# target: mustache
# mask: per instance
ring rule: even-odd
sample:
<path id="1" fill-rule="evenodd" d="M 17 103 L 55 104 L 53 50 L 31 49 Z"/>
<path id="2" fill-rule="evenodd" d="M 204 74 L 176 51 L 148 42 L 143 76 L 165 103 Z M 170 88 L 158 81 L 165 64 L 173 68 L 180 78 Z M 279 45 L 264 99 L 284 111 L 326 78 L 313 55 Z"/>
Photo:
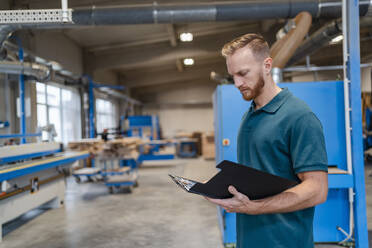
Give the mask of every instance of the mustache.
<path id="1" fill-rule="evenodd" d="M 241 91 L 248 90 L 252 90 L 250 88 L 246 87 L 239 87 L 238 89 Z"/>

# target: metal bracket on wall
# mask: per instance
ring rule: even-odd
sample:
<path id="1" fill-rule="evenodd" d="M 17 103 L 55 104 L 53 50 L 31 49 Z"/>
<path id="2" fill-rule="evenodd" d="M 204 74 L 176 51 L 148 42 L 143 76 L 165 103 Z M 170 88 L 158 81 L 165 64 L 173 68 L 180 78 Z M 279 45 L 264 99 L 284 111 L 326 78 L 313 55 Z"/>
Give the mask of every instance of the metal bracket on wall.
<path id="1" fill-rule="evenodd" d="M 31 24 L 54 23 L 72 23 L 72 9 L 67 9 L 67 22 L 65 18 L 66 14 L 66 11 L 59 9 L 36 9 L 32 10 L 6 10 L 0 11 L 0 24 Z"/>

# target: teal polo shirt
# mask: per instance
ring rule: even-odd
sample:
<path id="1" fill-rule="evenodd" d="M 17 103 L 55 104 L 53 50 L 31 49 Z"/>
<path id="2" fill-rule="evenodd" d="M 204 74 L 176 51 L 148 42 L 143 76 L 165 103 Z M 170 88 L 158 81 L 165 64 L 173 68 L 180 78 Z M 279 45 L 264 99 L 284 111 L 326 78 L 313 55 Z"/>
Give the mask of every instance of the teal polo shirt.
<path id="1" fill-rule="evenodd" d="M 314 171 L 327 171 L 328 166 L 323 131 L 321 123 L 312 111 L 303 101 L 292 95 L 289 90 L 285 88 L 268 103 L 256 111 L 254 101 L 243 117 L 238 135 L 237 155 L 239 163 L 263 171 L 289 179 L 300 181 L 296 174 L 301 172 Z M 313 225 L 314 207 L 288 213 L 256 215 L 237 214 L 237 248 L 313 248 Z"/>

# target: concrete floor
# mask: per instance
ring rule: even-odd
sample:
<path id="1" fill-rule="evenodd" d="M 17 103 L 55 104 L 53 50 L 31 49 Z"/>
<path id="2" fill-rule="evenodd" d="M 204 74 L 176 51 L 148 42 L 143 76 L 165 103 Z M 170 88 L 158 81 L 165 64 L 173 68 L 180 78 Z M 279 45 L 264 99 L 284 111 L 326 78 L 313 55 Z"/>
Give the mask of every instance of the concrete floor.
<path id="1" fill-rule="evenodd" d="M 8 224 L 4 228 L 7 233 L 3 238 L 2 248 L 36 247 L 41 248 L 83 247 L 128 248 L 140 247 L 157 248 L 173 247 L 182 248 L 204 248 L 209 247 L 218 248 L 222 247 L 220 231 L 218 227 L 217 212 L 216 207 L 205 200 L 201 197 L 184 192 L 175 185 L 168 176 L 169 173 L 191 177 L 200 180 L 206 179 L 215 173 L 214 162 L 200 159 L 176 160 L 146 164 L 140 169 L 139 187 L 134 189 L 132 194 L 119 193 L 115 194 L 109 194 L 107 189 L 103 184 L 86 183 L 76 184 L 72 178 L 69 179 L 65 202 L 65 207 L 46 211 L 36 210 Z"/>
<path id="2" fill-rule="evenodd" d="M 46 210 L 40 209 L 34 210 L 7 224 L 3 228 L 4 235 L 0 248 L 31 247 L 45 248 L 84 247 L 105 247 L 109 248 L 117 247 L 126 248 L 141 247 L 162 248 L 166 247 L 173 248 L 222 248 L 221 237 L 218 224 L 216 208 L 201 197 L 186 193 L 174 185 L 168 177 L 168 173 L 180 175 L 202 181 L 216 174 L 213 161 L 206 161 L 202 159 L 188 159 L 146 163 L 140 170 L 139 187 L 134 189 L 134 193 L 128 194 L 121 193 L 109 194 L 105 185 L 94 183 L 84 183 L 77 184 L 72 178 L 68 178 L 65 206 L 59 209 Z M 372 165 L 366 165 L 367 212 L 369 229 L 372 229 L 372 176 Z M 332 245 L 316 245 L 317 248 L 340 247 Z M 370 248 L 372 245 L 372 232 L 370 238 Z"/>

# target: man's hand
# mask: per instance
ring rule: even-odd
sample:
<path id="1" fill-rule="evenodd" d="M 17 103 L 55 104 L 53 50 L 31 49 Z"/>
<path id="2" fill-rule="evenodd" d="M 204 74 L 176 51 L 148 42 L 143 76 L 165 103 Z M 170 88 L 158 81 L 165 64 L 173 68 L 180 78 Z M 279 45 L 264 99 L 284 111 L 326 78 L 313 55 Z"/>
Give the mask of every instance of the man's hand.
<path id="1" fill-rule="evenodd" d="M 261 204 L 258 202 L 252 201 L 245 195 L 237 191 L 235 187 L 233 186 L 229 186 L 228 190 L 233 196 L 232 198 L 226 199 L 214 199 L 206 197 L 205 198 L 209 201 L 220 206 L 230 213 L 232 212 L 239 213 L 243 213 L 253 215 L 260 214 Z"/>
<path id="2" fill-rule="evenodd" d="M 311 171 L 307 172 L 299 173 L 298 176 L 302 182 L 294 187 L 276 195 L 257 200 L 251 200 L 245 195 L 238 192 L 233 186 L 229 186 L 228 190 L 234 196 L 229 199 L 216 199 L 206 198 L 207 200 L 224 208 L 228 212 L 232 212 L 243 213 L 252 215 L 291 212 L 311 207 L 322 203 L 327 200 L 328 186 L 328 179 L 327 172 L 323 171 Z"/>

